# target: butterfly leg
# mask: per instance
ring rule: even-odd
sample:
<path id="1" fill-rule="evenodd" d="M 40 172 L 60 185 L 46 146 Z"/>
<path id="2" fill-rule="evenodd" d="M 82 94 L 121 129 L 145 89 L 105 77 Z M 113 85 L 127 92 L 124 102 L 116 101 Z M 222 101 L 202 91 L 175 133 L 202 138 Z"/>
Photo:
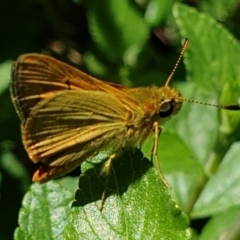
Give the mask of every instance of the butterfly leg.
<path id="1" fill-rule="evenodd" d="M 154 134 L 154 142 L 151 155 L 151 158 L 152 160 L 154 155 L 155 164 L 157 171 L 159 175 L 159 176 L 163 182 L 166 187 L 171 188 L 171 186 L 169 185 L 162 172 L 160 166 L 157 154 L 158 152 L 158 140 L 162 130 L 159 126 L 158 122 L 154 122 L 153 126 Z"/>
<path id="2" fill-rule="evenodd" d="M 113 154 L 112 154 L 104 164 L 101 171 L 101 175 L 104 175 L 105 177 L 105 186 L 104 190 L 102 194 L 101 201 L 100 211 L 102 211 L 106 198 L 106 195 L 108 183 L 109 178 L 112 165 L 113 160 L 116 159 L 117 154 L 115 153 Z"/>
<path id="3" fill-rule="evenodd" d="M 154 136 L 154 143 L 152 149 L 151 158 L 153 158 L 153 156 L 157 156 L 158 146 L 158 140 L 160 136 L 162 131 L 161 127 L 159 127 L 158 122 L 154 122 L 153 126 Z"/>

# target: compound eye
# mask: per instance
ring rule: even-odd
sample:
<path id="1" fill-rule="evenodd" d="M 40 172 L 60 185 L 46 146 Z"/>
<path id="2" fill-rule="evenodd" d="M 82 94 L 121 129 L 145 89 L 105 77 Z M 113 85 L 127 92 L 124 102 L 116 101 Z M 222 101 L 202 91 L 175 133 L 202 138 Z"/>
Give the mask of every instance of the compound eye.
<path id="1" fill-rule="evenodd" d="M 161 103 L 159 111 L 159 116 L 160 118 L 164 118 L 168 117 L 173 113 L 174 107 L 174 102 L 172 101 L 167 101 L 162 103 Z"/>

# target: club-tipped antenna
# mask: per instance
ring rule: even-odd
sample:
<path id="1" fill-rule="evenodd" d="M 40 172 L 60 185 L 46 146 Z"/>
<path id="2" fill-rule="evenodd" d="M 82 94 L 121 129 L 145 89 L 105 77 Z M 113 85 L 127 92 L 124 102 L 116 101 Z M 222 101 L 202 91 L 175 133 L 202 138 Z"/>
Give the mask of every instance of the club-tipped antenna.
<path id="1" fill-rule="evenodd" d="M 174 99 L 179 99 L 180 101 L 184 101 L 192 103 L 195 103 L 208 106 L 215 107 L 227 110 L 238 111 L 240 110 L 240 104 L 223 105 L 219 104 L 213 104 L 200 101 L 189 99 L 181 97 L 177 98 Z M 182 47 L 180 54 L 176 63 L 172 71 L 166 81 L 165 86 L 169 86 L 168 85 L 174 74 L 183 56 L 184 52 L 185 52 L 189 42 L 189 39 L 187 38 L 186 37 Z"/>
<path id="2" fill-rule="evenodd" d="M 188 45 L 189 41 L 188 37 L 187 39 L 186 37 L 182 47 L 180 54 L 176 63 L 172 71 L 166 81 L 165 86 L 168 86 L 170 81 L 172 78 L 179 64 L 180 60 L 181 60 L 186 49 Z"/>
<path id="3" fill-rule="evenodd" d="M 176 98 L 174 99 L 179 99 L 179 100 L 188 102 L 193 103 L 201 104 L 203 105 L 215 107 L 227 110 L 238 111 L 240 110 L 240 105 L 238 104 L 227 105 L 215 104 L 208 103 L 200 101 L 198 101 L 190 99 L 179 97 L 180 98 Z"/>

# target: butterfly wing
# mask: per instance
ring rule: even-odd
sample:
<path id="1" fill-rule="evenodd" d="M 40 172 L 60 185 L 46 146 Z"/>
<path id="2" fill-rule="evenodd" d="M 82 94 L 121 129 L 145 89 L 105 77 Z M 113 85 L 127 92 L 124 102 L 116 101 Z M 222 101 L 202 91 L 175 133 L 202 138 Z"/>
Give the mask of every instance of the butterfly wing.
<path id="1" fill-rule="evenodd" d="M 127 125 L 132 115 L 128 107 L 115 97 L 105 92 L 84 90 L 74 90 L 70 91 L 66 90 L 54 94 L 54 95 L 38 103 L 32 110 L 26 122 L 22 126 L 22 136 L 25 147 L 29 155 L 33 162 L 43 161 L 43 166 L 38 169 L 34 175 L 33 180 L 43 182 L 48 180 L 65 174 L 71 171 L 78 166 L 85 160 L 95 154 L 103 148 L 106 148 L 109 144 L 114 151 L 125 145 L 125 137 L 127 133 Z"/>
<path id="2" fill-rule="evenodd" d="M 74 90 L 78 89 L 89 90 L 96 90 L 114 93 L 115 92 L 117 96 L 126 88 L 122 85 L 100 81 L 73 67 L 48 56 L 40 54 L 24 54 L 26 55 L 21 55 L 13 66 L 12 72 L 11 94 L 16 109 L 22 121 L 23 120 L 27 119 L 33 107 L 40 101 L 53 95 L 58 91 L 65 90 Z"/>

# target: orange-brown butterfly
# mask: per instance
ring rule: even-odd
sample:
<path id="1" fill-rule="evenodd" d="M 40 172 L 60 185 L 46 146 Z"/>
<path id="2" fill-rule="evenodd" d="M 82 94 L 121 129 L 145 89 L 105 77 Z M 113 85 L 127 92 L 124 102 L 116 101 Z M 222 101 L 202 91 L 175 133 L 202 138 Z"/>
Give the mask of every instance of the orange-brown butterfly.
<path id="1" fill-rule="evenodd" d="M 27 54 L 20 56 L 14 65 L 12 73 L 11 94 L 13 102 L 22 122 L 21 126 L 23 143 L 30 158 L 34 163 L 42 162 L 42 166 L 34 174 L 33 181 L 44 182 L 65 174 L 76 168 L 84 161 L 90 158 L 100 151 L 111 146 L 112 154 L 104 164 L 103 171 L 108 175 L 112 160 L 117 157 L 122 148 L 130 148 L 139 147 L 149 135 L 154 134 L 154 142 L 152 154 L 157 155 L 158 138 L 161 132 L 160 126 L 171 116 L 176 114 L 180 110 L 183 101 L 192 101 L 183 98 L 178 90 L 168 86 L 170 80 L 188 44 L 188 40 L 186 38 L 179 58 L 172 72 L 163 87 L 152 86 L 146 87 L 129 88 L 118 84 L 100 81 L 68 65 L 48 56 L 37 54 Z M 231 110 L 240 110 L 239 105 L 228 105 L 219 107 Z M 163 181 L 167 184 L 158 166 L 159 173 Z"/>

